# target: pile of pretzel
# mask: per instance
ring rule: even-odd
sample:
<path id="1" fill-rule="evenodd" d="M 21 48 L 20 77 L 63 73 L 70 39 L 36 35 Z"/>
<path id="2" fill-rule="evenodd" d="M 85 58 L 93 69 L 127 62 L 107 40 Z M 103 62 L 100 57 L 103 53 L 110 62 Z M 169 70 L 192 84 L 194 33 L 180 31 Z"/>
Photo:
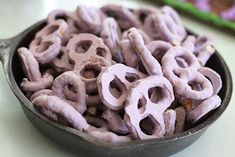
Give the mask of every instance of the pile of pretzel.
<path id="1" fill-rule="evenodd" d="M 101 140 L 119 143 L 139 139 L 160 138 L 182 132 L 187 124 L 192 125 L 199 121 L 208 113 L 221 105 L 221 98 L 217 95 L 222 86 L 221 77 L 213 70 L 204 66 L 215 50 L 211 39 L 206 36 L 196 37 L 187 33 L 177 13 L 171 8 L 167 6 L 159 9 L 149 8 L 130 9 L 123 6 L 113 5 L 106 5 L 100 8 L 96 8 L 84 6 L 78 6 L 75 12 L 69 12 L 61 10 L 55 10 L 48 14 L 46 26 L 36 33 L 28 48 L 23 47 L 18 49 L 18 52 L 24 72 L 26 76 L 19 85 L 37 109 L 47 117 L 61 124 L 70 126 L 80 131 L 85 132 Z"/>

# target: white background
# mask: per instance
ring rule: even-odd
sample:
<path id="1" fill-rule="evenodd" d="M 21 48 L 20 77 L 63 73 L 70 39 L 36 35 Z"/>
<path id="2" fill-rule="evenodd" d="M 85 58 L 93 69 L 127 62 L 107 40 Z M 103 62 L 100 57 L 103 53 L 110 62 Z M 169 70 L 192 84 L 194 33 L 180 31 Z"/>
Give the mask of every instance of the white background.
<path id="1" fill-rule="evenodd" d="M 22 111 L 18 101 L 10 89 L 5 79 L 1 63 L 0 66 L 0 157 L 32 157 L 30 156 L 38 157 L 62 157 L 77 156 L 69 152 L 58 146 L 49 140 L 33 127 Z M 39 20 L 45 18 L 48 12 L 56 8 L 61 8 L 69 10 L 74 10 L 78 4 L 82 3 L 82 1 L 77 0 L 0 0 L 0 39 L 7 38 L 14 36 Z M 234 146 L 235 142 L 235 109 L 234 105 L 235 101 L 233 97 L 227 109 L 217 122 L 211 126 L 201 138 L 193 144 L 184 150 L 172 156 L 173 157 L 196 157 L 200 156 L 209 157 L 231 157 L 235 155 L 235 150 Z M 226 33 L 221 30 L 212 27 L 206 26 L 183 16 L 183 21 L 187 27 L 200 34 L 210 34 L 214 37 L 217 48 L 226 61 L 233 75 L 235 74 L 235 38 L 233 34 Z M 122 3 L 129 6 L 136 7 L 141 6 L 147 2 L 113 0 L 112 2 L 118 3 Z M 101 5 L 105 3 L 105 1 L 101 1 L 97 0 L 97 1 L 86 0 L 85 2 L 90 5 Z M 110 3 L 111 1 L 106 1 Z"/>

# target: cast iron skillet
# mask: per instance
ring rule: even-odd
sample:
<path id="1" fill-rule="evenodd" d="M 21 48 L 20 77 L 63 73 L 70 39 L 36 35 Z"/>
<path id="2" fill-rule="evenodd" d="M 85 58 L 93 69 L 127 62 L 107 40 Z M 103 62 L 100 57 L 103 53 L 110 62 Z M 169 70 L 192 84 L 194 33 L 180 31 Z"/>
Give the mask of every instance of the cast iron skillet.
<path id="1" fill-rule="evenodd" d="M 223 86 L 219 94 L 222 100 L 222 105 L 216 111 L 212 112 L 208 118 L 206 118 L 200 123 L 194 126 L 190 129 L 182 133 L 173 136 L 160 139 L 142 140 L 138 140 L 131 142 L 120 144 L 109 143 L 98 140 L 86 134 L 69 127 L 58 124 L 46 118 L 35 109 L 30 101 L 25 96 L 19 87 L 19 85 L 24 75 L 20 65 L 19 59 L 16 50 L 20 47 L 27 46 L 34 37 L 35 33 L 42 28 L 46 24 L 45 21 L 40 21 L 20 34 L 12 38 L 4 40 L 0 40 L 0 58 L 3 64 L 4 71 L 8 82 L 12 90 L 21 103 L 23 109 L 28 118 L 33 124 L 38 129 L 52 140 L 72 150 L 69 151 L 74 151 L 81 156 L 107 156 L 118 157 L 126 155 L 138 157 L 139 156 L 145 156 L 164 157 L 175 153 L 187 147 L 199 138 L 211 124 L 217 120 L 227 107 L 231 98 L 232 90 L 232 80 L 230 72 L 225 62 L 217 51 L 209 60 L 207 65 L 218 72 L 222 78 Z"/>

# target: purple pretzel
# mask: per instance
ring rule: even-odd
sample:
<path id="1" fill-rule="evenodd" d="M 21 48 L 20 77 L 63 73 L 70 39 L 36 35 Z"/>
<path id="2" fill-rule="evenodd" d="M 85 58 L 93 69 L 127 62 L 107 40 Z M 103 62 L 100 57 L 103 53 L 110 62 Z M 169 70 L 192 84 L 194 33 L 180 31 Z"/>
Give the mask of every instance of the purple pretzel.
<path id="1" fill-rule="evenodd" d="M 154 58 L 160 62 L 161 62 L 161 60 L 164 55 L 172 46 L 172 45 L 164 41 L 163 41 L 157 40 L 159 41 L 153 41 L 148 44 L 147 47 L 151 53 Z"/>
<path id="2" fill-rule="evenodd" d="M 148 73 L 148 74 L 153 75 L 162 75 L 162 70 L 160 65 L 158 61 L 154 58 L 149 50 L 144 43 L 143 37 L 141 35 L 137 30 L 136 28 L 133 28 L 129 29 L 128 37 L 131 43 L 133 48 L 134 48 L 137 54 L 141 60 Z"/>
<path id="3" fill-rule="evenodd" d="M 67 30 L 68 26 L 63 20 L 58 20 L 54 22 L 49 24 L 37 33 L 34 39 L 30 44 L 29 48 L 32 52 L 39 63 L 43 64 L 48 63 L 55 58 L 58 54 L 60 49 L 61 43 L 61 39 L 64 35 L 65 31 Z"/>
<path id="4" fill-rule="evenodd" d="M 171 7 L 165 6 L 157 13 L 153 14 L 151 14 L 146 18 L 144 26 L 146 32 L 154 39 L 159 39 L 170 42 L 174 45 L 179 45 L 186 35 L 186 31 L 178 15 L 175 10 L 174 11 Z"/>
<path id="5" fill-rule="evenodd" d="M 75 71 L 79 73 L 81 77 L 83 82 L 85 82 L 86 86 L 86 91 L 89 95 L 89 93 L 93 93 L 97 91 L 97 77 L 98 77 L 100 73 L 102 68 L 110 66 L 110 62 L 107 62 L 109 61 L 102 59 L 104 60 L 99 60 L 96 58 L 90 58 L 89 60 L 78 68 L 75 69 Z M 93 73 L 92 77 L 87 77 L 87 73 Z"/>
<path id="6" fill-rule="evenodd" d="M 176 44 L 179 40 L 179 42 L 183 40 L 181 39 L 184 39 L 187 34 L 187 33 L 180 18 L 178 13 L 172 8 L 168 6 L 164 6 L 161 10 L 161 13 L 165 15 L 166 18 L 169 18 L 169 20 L 170 21 L 166 21 L 166 25 L 164 26 L 168 27 L 167 24 L 167 22 L 169 22 L 168 24 L 172 24 L 176 26 L 174 28 L 174 26 L 170 28 L 173 28 L 173 32 L 172 33 L 175 33 L 174 38 L 174 40 L 172 37 L 171 43 L 174 44 Z M 171 32 L 168 34 L 169 36 L 171 33 Z M 170 29 L 168 30 L 170 31 Z"/>
<path id="7" fill-rule="evenodd" d="M 48 110 L 56 115 L 61 115 L 75 128 L 80 131 L 83 131 L 89 128 L 89 125 L 81 114 L 77 111 L 70 105 L 59 98 L 55 96 L 41 95 L 34 99 L 32 102 L 34 105 L 46 109 L 44 110 Z"/>
<path id="8" fill-rule="evenodd" d="M 86 95 L 87 93 L 86 100 L 86 105 L 89 106 L 93 106 L 101 103 L 101 102 L 98 92 L 96 81 L 91 83 L 90 83 L 88 87 L 86 85 Z M 77 97 L 76 93 L 75 93 L 68 88 L 68 86 L 65 86 L 64 89 L 64 93 L 66 98 L 72 101 L 76 101 Z"/>
<path id="9" fill-rule="evenodd" d="M 195 45 L 196 37 L 192 35 L 188 35 L 188 37 L 187 35 L 185 39 L 181 44 L 181 46 L 187 49 L 188 51 L 193 53 L 195 50 Z"/>
<path id="10" fill-rule="evenodd" d="M 101 9 L 107 16 L 112 17 L 116 20 L 119 26 L 122 30 L 128 29 L 132 27 L 138 27 L 142 24 L 140 22 L 133 12 L 132 12 L 127 8 L 123 6 L 119 5 L 111 4 L 110 4 L 103 6 Z"/>
<path id="11" fill-rule="evenodd" d="M 45 40 L 47 38 L 51 36 L 54 36 L 63 37 L 68 28 L 68 24 L 63 20 L 56 20 L 56 21 L 49 23 L 41 30 L 38 32 L 37 33 L 35 37 L 38 38 L 42 39 L 40 40 Z"/>
<path id="12" fill-rule="evenodd" d="M 129 131 L 124 121 L 118 113 L 112 110 L 108 109 L 106 109 L 103 113 L 101 117 L 107 121 L 108 125 L 110 130 L 116 133 L 123 135 L 127 135 L 129 132 Z"/>
<path id="13" fill-rule="evenodd" d="M 176 121 L 176 113 L 175 111 L 171 109 L 167 109 L 164 113 L 163 117 L 164 115 L 165 127 L 165 132 L 166 130 L 165 136 L 170 136 L 174 134 Z"/>
<path id="14" fill-rule="evenodd" d="M 185 123 L 186 115 L 186 111 L 184 107 L 182 106 L 180 107 L 178 107 L 174 109 L 176 113 L 176 120 L 175 129 L 175 133 L 179 133 L 184 131 Z"/>
<path id="15" fill-rule="evenodd" d="M 201 100 L 206 99 L 212 96 L 213 92 L 213 88 L 211 82 L 205 77 L 200 73 L 199 73 L 196 71 L 192 71 L 189 77 L 187 78 L 183 78 L 172 81 L 173 86 L 174 85 L 176 93 L 180 96 L 182 96 L 189 99 L 197 100 Z M 197 88 L 197 84 L 199 87 L 201 88 Z M 196 89 L 195 87 L 196 85 Z"/>
<path id="16" fill-rule="evenodd" d="M 149 44 L 152 40 L 153 42 L 153 40 L 146 32 L 141 29 L 137 29 L 142 36 L 145 43 L 145 44 Z"/>
<path id="17" fill-rule="evenodd" d="M 125 65 L 130 66 L 130 67 L 138 69 L 139 65 L 139 58 L 135 52 L 129 40 L 130 39 L 124 39 L 120 41 L 120 45 L 122 50 L 122 55 L 124 59 Z"/>
<path id="18" fill-rule="evenodd" d="M 96 92 L 95 90 L 95 93 L 85 93 L 87 94 L 86 99 L 86 105 L 89 106 L 94 107 L 94 106 L 103 111 L 104 109 L 105 111 L 105 107 L 102 105 L 101 105 L 102 103 L 97 90 Z M 64 91 L 65 96 L 67 99 L 75 102 L 77 98 L 76 93 L 72 92 L 75 90 L 71 91 L 68 86 L 65 86 Z"/>
<path id="19" fill-rule="evenodd" d="M 54 10 L 52 11 L 48 14 L 47 21 L 49 23 L 54 23 L 54 22 L 59 20 L 63 20 L 68 24 L 68 28 L 65 33 L 66 34 L 80 33 L 81 30 L 80 29 L 78 25 L 76 25 L 77 21 L 76 13 L 75 15 L 74 12 L 69 12 L 62 10 Z"/>
<path id="20" fill-rule="evenodd" d="M 211 10 L 210 4 L 210 0 L 195 0 L 195 6 L 201 10 L 206 12 L 210 12 Z"/>
<path id="21" fill-rule="evenodd" d="M 100 9 L 95 8 L 86 6 L 84 5 L 79 5 L 76 10 L 76 14 L 78 17 L 79 25 L 87 32 L 93 33 L 95 34 L 99 34 L 101 30 L 102 20 L 103 20 L 105 16 Z"/>
<path id="22" fill-rule="evenodd" d="M 168 107 L 170 106 L 174 99 L 174 95 L 173 88 L 171 84 L 165 77 L 156 75 L 154 76 L 150 76 L 140 80 L 136 81 L 130 91 L 126 101 L 125 110 L 125 115 L 124 119 L 132 135 L 136 138 L 144 139 L 157 138 L 163 137 L 165 133 L 165 124 L 163 114 Z M 149 133 L 145 133 L 143 130 L 145 126 Z M 139 126 L 143 126 L 142 128 Z"/>
<path id="23" fill-rule="evenodd" d="M 80 74 L 82 79 L 86 84 L 86 88 L 87 92 L 94 92 L 94 90 L 97 90 L 96 82 L 96 78 L 99 74 L 102 68 L 102 67 L 111 65 L 111 52 L 110 52 L 108 47 L 104 44 L 102 39 L 95 36 L 96 35 L 85 33 L 81 33 L 81 34 L 74 36 L 69 42 L 67 46 L 67 47 L 69 54 L 69 58 L 75 62 L 75 65 L 74 70 Z"/>
<path id="24" fill-rule="evenodd" d="M 177 94 L 186 98 L 197 100 L 201 100 L 206 99 L 212 96 L 213 90 L 212 86 L 209 80 L 200 73 L 198 72 L 197 71 L 200 66 L 199 62 L 197 60 L 193 54 L 188 52 L 188 50 L 182 47 L 173 47 L 163 56 L 162 61 L 162 66 L 164 75 L 170 80 L 174 87 Z M 187 67 L 181 67 L 179 63 L 178 65 L 177 58 L 181 58 L 185 60 L 187 64 Z M 192 85 L 197 84 L 202 88 L 201 90 L 193 89 L 190 85 L 194 86 Z"/>
<path id="25" fill-rule="evenodd" d="M 152 41 L 154 40 L 146 33 L 146 32 L 139 28 L 136 28 L 142 36 L 145 44 L 147 44 L 151 42 Z M 128 36 L 129 30 L 125 30 L 124 32 L 123 30 L 122 37 L 123 40 L 128 39 Z"/>
<path id="26" fill-rule="evenodd" d="M 93 82 L 90 84 L 88 85 L 93 85 L 93 87 L 91 86 L 92 87 L 87 87 L 86 85 L 86 95 L 87 93 L 86 100 L 86 105 L 88 106 L 92 106 L 100 104 L 101 102 L 98 92 L 96 81 L 94 82 Z M 68 86 L 65 86 L 64 91 L 65 96 L 70 100 L 75 101 L 76 101 L 76 93 L 75 93 L 68 88 Z"/>
<path id="27" fill-rule="evenodd" d="M 39 65 L 35 58 L 30 51 L 26 48 L 23 47 L 18 49 L 18 54 L 21 60 L 22 68 L 27 78 L 32 81 L 35 81 L 41 78 L 41 74 L 39 70 Z"/>
<path id="28" fill-rule="evenodd" d="M 53 90 L 47 89 L 43 89 L 41 90 L 40 90 L 34 93 L 33 94 L 30 98 L 31 103 L 36 97 L 43 95 L 50 95 L 52 91 Z"/>
<path id="29" fill-rule="evenodd" d="M 213 110 L 217 108 L 221 105 L 221 100 L 219 96 L 217 95 L 215 95 L 205 100 L 198 104 L 197 104 L 196 108 L 195 108 L 191 111 L 188 113 L 187 117 L 187 121 L 191 123 L 194 123 L 198 121 L 208 113 Z"/>
<path id="30" fill-rule="evenodd" d="M 103 109 L 103 107 L 100 107 L 99 103 L 100 104 L 102 103 L 99 96 L 98 91 L 94 94 L 95 93 L 87 93 L 86 100 L 86 105 L 89 106 L 94 106 L 98 105 L 99 106 L 98 107 Z M 71 89 L 67 86 L 64 87 L 64 92 L 65 96 L 67 99 L 75 102 L 77 98 L 76 92 L 75 94 L 73 90 L 72 92 Z"/>
<path id="31" fill-rule="evenodd" d="M 234 3 L 232 7 L 227 10 L 223 11 L 220 15 L 223 19 L 234 21 L 235 21 L 235 3 L 233 0 Z"/>
<path id="32" fill-rule="evenodd" d="M 119 44 L 121 37 L 121 31 L 116 21 L 112 18 L 107 18 L 103 21 L 102 28 L 101 35 L 100 35 L 102 39 L 103 39 L 105 44 L 109 47 L 110 51 L 111 51 L 113 60 L 114 60 L 120 63 L 123 63 L 123 58 L 121 53 L 121 49 Z"/>
<path id="33" fill-rule="evenodd" d="M 122 52 L 122 57 L 123 55 L 125 65 L 135 68 L 139 70 L 140 70 L 145 73 L 146 71 L 143 67 L 143 63 L 142 65 L 141 61 L 136 53 L 133 48 L 131 44 L 127 34 L 128 34 L 126 30 L 124 33 L 123 31 L 123 35 L 122 39 L 123 38 L 120 42 L 120 44 Z M 144 38 L 144 42 L 146 43 L 150 43 L 152 40 L 148 35 L 141 30 L 139 29 L 137 29 L 143 37 Z"/>
<path id="34" fill-rule="evenodd" d="M 46 39 L 42 40 L 39 38 L 33 40 L 30 45 L 30 52 L 31 50 L 33 54 L 39 63 L 44 64 L 51 62 L 59 53 L 60 50 L 61 40 L 59 37 L 55 36 L 51 36 Z"/>
<path id="35" fill-rule="evenodd" d="M 22 67 L 24 72 L 25 73 L 27 78 L 24 78 L 21 83 L 20 85 L 23 91 L 34 92 L 47 88 L 51 87 L 51 86 L 53 83 L 54 78 L 47 70 L 42 76 L 39 70 L 39 65 L 32 53 L 26 48 L 23 47 L 18 49 L 18 54 L 20 58 Z"/>
<path id="36" fill-rule="evenodd" d="M 72 36 L 74 34 L 80 33 L 84 31 L 78 23 L 78 19 L 76 13 L 72 12 L 68 12 L 63 10 L 53 10 L 48 14 L 47 21 L 48 23 L 52 23 L 58 20 L 64 20 L 68 25 L 68 29 L 66 30 L 62 39 L 62 44 L 65 45 Z"/>
<path id="37" fill-rule="evenodd" d="M 208 36 L 202 36 L 198 38 L 197 38 L 195 42 L 195 48 L 194 53 L 195 55 L 198 59 L 200 63 L 204 66 L 212 54 L 214 54 L 215 50 L 212 38 Z"/>
<path id="38" fill-rule="evenodd" d="M 73 70 L 74 66 L 70 61 L 69 59 L 68 52 L 66 47 L 61 46 L 59 54 L 57 55 L 55 59 L 52 60 L 51 64 L 55 69 L 57 72 L 61 73 L 67 71 Z"/>
<path id="39" fill-rule="evenodd" d="M 164 74 L 171 80 L 177 79 L 178 78 L 176 74 L 175 74 L 177 70 L 184 70 L 189 71 L 198 70 L 199 67 L 200 69 L 200 65 L 198 61 L 195 56 L 191 53 L 189 53 L 187 49 L 183 48 L 184 47 L 176 46 L 178 47 L 173 47 L 167 51 L 167 52 L 163 57 L 161 61 Z M 181 64 L 179 66 L 178 61 L 180 58 L 180 63 L 182 63 L 182 60 L 184 60 L 186 65 L 186 67 L 181 67 Z"/>
<path id="40" fill-rule="evenodd" d="M 122 108 L 127 97 L 129 91 L 135 81 L 141 78 L 144 78 L 145 76 L 144 74 L 140 72 L 133 68 L 126 66 L 122 64 L 116 64 L 102 70 L 97 80 L 99 94 L 102 102 L 109 108 L 114 110 L 118 110 Z"/>
<path id="41" fill-rule="evenodd" d="M 198 69 L 198 71 L 210 80 L 212 84 L 213 88 L 213 95 L 217 95 L 220 90 L 222 87 L 222 81 L 220 75 L 216 72 L 210 68 L 206 67 L 202 67 Z"/>
<path id="42" fill-rule="evenodd" d="M 52 23 L 58 20 L 63 20 L 68 23 L 70 16 L 69 18 L 68 12 L 67 12 L 63 10 L 56 10 L 58 9 L 54 10 L 49 13 L 48 12 L 47 21 L 48 23 Z"/>
<path id="43" fill-rule="evenodd" d="M 52 95 L 58 96 L 60 98 L 64 100 L 73 106 L 76 110 L 82 114 L 84 113 L 86 109 L 86 106 L 85 101 L 86 103 L 85 86 L 83 82 L 82 82 L 80 77 L 76 72 L 72 71 L 67 71 L 60 75 L 56 78 L 52 87 Z M 64 91 L 65 86 L 69 86 L 68 85 L 73 87 L 74 93 L 76 93 L 76 100 L 70 100 L 67 98 L 66 97 Z"/>
<path id="44" fill-rule="evenodd" d="M 153 13 L 154 14 L 155 14 L 159 11 L 154 7 L 140 7 L 142 8 L 135 9 L 134 12 L 135 14 L 138 18 L 141 23 L 144 24 L 145 20 L 149 15 Z"/>
<path id="45" fill-rule="evenodd" d="M 74 61 L 75 63 L 75 69 L 79 69 L 80 66 L 92 58 L 97 58 L 97 60 L 104 60 L 111 61 L 111 53 L 109 49 L 104 43 L 102 39 L 92 34 L 86 33 L 82 33 L 75 36 L 71 39 L 67 45 L 67 47 L 69 54 L 70 59 Z"/>
<path id="46" fill-rule="evenodd" d="M 86 132 L 90 135 L 96 138 L 97 139 L 108 142 L 117 143 L 129 142 L 133 140 L 128 136 L 120 136 L 112 132 L 102 129 L 104 128 L 99 129 L 101 128 L 92 127 L 94 126 L 89 126 L 87 130 L 86 128 Z"/>
<path id="47" fill-rule="evenodd" d="M 51 111 L 44 108 L 40 109 L 40 110 L 43 114 L 49 118 L 50 118 L 55 121 L 60 122 L 60 118 L 62 117 L 59 117 L 54 113 Z M 66 125 L 68 124 L 64 124 L 67 122 L 64 122 L 66 120 L 62 121 L 65 123 L 62 124 Z"/>
<path id="48" fill-rule="evenodd" d="M 46 72 L 42 75 L 42 78 L 40 80 L 36 81 L 31 81 L 26 78 L 23 78 L 23 79 L 20 85 L 22 89 L 23 90 L 29 92 L 36 92 L 36 91 L 51 87 L 51 86 L 53 83 L 54 78 L 50 73 Z"/>

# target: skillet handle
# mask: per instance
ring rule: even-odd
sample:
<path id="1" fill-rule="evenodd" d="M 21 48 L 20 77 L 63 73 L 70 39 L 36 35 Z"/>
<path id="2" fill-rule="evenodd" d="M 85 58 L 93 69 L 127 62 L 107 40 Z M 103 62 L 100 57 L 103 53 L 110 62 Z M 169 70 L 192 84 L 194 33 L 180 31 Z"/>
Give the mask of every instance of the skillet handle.
<path id="1" fill-rule="evenodd" d="M 8 61 L 9 63 L 10 49 L 10 43 L 12 42 L 12 38 L 8 39 L 0 39 L 0 61 L 2 62 L 4 70 L 5 69 L 7 69 Z"/>

